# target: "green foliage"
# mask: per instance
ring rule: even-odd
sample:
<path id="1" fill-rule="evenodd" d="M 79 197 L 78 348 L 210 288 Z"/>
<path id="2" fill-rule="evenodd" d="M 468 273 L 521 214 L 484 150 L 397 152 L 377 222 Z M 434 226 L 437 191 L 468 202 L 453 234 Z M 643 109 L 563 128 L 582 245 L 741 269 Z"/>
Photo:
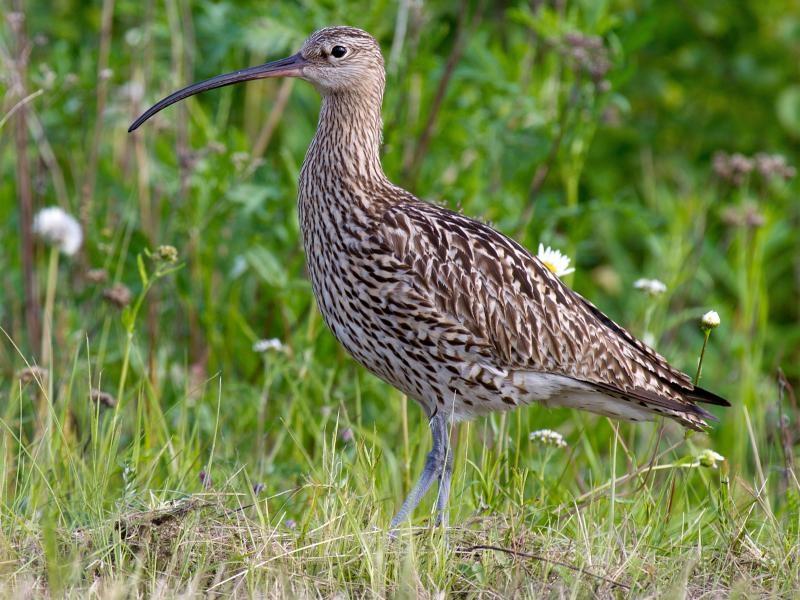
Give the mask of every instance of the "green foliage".
<path id="1" fill-rule="evenodd" d="M 715 152 L 784 154 L 789 165 L 799 165 L 800 97 L 796 80 L 800 48 L 800 14 L 787 2 L 641 2 L 581 0 L 548 3 L 338 2 L 32 0 L 24 4 L 24 24 L 5 0 L 0 28 L 0 271 L 0 571 L 10 587 L 79 595 L 94 585 L 101 593 L 176 594 L 215 586 L 222 593 L 289 595 L 434 595 L 437 590 L 465 594 L 624 593 L 597 574 L 628 586 L 638 595 L 719 592 L 792 594 L 798 584 L 798 492 L 794 444 L 800 434 L 792 388 L 800 378 L 800 208 L 797 179 L 747 174 L 739 181 L 714 175 Z M 183 84 L 290 54 L 314 28 L 337 23 L 356 25 L 377 35 L 387 60 L 384 165 L 389 178 L 423 197 L 487 220 L 535 251 L 540 241 L 572 255 L 577 271 L 565 281 L 688 373 L 694 373 L 704 337 L 696 322 L 710 308 L 722 315 L 706 349 L 702 384 L 733 401 L 711 433 L 688 438 L 673 424 L 617 425 L 591 415 L 533 407 L 459 426 L 450 538 L 432 530 L 388 544 L 384 527 L 424 462 L 430 435 L 420 410 L 349 360 L 320 320 L 305 273 L 295 206 L 297 176 L 316 123 L 319 98 L 306 82 L 264 81 L 220 89 L 171 107 L 132 136 L 126 127 L 145 107 Z M 28 159 L 33 209 L 56 204 L 81 217 L 86 241 L 80 254 L 59 261 L 56 284 L 48 280 L 48 249 L 37 244 L 32 259 L 40 310 L 48 287 L 54 290 L 52 360 L 45 370 L 27 368 L 43 358 L 27 318 L 22 246 L 23 158 Z M 547 427 L 563 434 L 568 449 L 542 448 L 528 439 L 531 432 Z M 635 279 L 653 276 L 667 283 L 667 293 L 652 298 L 632 289 Z M 708 447 L 729 459 L 715 469 L 701 467 L 697 458 Z M 252 345 L 262 337 L 282 340 L 280 349 L 257 354 Z M 477 545 L 499 546 L 539 558 L 480 550 Z M 163 243 L 178 248 L 178 264 L 158 250 Z M 41 90 L 20 112 L 10 113 L 21 98 Z M 28 64 L 17 58 L 30 41 Z M 422 507 L 414 523 L 428 523 Z"/>

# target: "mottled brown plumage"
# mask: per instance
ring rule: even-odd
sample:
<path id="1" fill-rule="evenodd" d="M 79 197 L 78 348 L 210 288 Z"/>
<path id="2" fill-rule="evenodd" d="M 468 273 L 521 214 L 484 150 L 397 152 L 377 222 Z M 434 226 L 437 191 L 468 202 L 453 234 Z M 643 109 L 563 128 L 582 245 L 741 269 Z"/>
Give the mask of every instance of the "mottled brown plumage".
<path id="1" fill-rule="evenodd" d="M 165 106 L 194 93 L 238 81 L 271 76 L 298 76 L 313 83 L 323 97 L 318 127 L 300 174 L 299 213 L 309 273 L 320 311 L 335 337 L 364 367 L 418 401 L 430 417 L 435 444 L 423 476 L 392 523 L 396 526 L 414 507 L 433 479 L 440 478 L 439 509 L 446 508 L 450 471 L 444 423 L 534 402 L 579 408 L 621 419 L 646 420 L 662 414 L 696 430 L 705 427 L 710 414 L 696 403 L 728 404 L 724 399 L 693 385 L 689 378 L 567 286 L 527 250 L 490 226 L 421 200 L 390 182 L 380 166 L 381 106 L 384 89 L 384 67 L 379 45 L 368 33 L 350 27 L 332 27 L 313 33 L 297 56 L 216 78 L 179 91 L 150 109 L 132 128 Z"/>

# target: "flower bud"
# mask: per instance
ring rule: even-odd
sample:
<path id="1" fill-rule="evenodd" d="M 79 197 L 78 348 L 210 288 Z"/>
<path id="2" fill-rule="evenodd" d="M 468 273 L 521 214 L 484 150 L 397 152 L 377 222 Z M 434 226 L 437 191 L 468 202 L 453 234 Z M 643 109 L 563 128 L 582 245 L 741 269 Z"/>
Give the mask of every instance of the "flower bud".
<path id="1" fill-rule="evenodd" d="M 720 319 L 719 314 L 715 311 L 709 311 L 703 315 L 700 321 L 700 328 L 704 331 L 709 331 L 716 328 L 720 325 Z"/>

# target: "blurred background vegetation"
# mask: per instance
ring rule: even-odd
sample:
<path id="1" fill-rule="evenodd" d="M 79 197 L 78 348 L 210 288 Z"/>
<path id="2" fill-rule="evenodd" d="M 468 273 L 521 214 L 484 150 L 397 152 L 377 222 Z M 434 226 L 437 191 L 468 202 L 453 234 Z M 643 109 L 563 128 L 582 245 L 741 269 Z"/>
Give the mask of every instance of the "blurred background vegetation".
<path id="1" fill-rule="evenodd" d="M 382 524 L 398 502 L 428 448 L 422 413 L 346 357 L 317 315 L 304 267 L 295 206 L 297 176 L 315 127 L 320 98 L 306 82 L 272 80 L 221 89 L 172 107 L 131 136 L 126 126 L 150 104 L 187 83 L 291 54 L 314 29 L 331 24 L 357 25 L 377 36 L 387 61 L 384 167 L 391 180 L 421 196 L 491 222 L 534 251 L 541 241 L 569 253 L 578 269 L 566 282 L 691 375 L 703 340 L 696 321 L 709 308 L 719 311 L 723 324 L 711 335 L 702 384 L 733 401 L 709 437 L 694 437 L 677 455 L 708 445 L 728 458 L 731 477 L 766 487 L 776 515 L 789 516 L 798 503 L 793 466 L 800 426 L 791 390 L 800 380 L 800 207 L 794 168 L 800 161 L 800 13 L 795 3 L 772 0 L 673 2 L 610 0 L 503 2 L 183 0 L 0 0 L 0 120 L 0 415 L 4 420 L 3 511 L 68 527 L 98 521 L 111 511 L 159 500 L 237 481 L 261 482 L 271 495 L 298 485 L 290 500 L 274 499 L 276 519 L 290 518 L 308 528 L 320 523 L 318 489 L 302 485 L 319 477 L 330 431 L 355 493 L 372 495 L 380 511 L 364 519 Z M 613 424 L 597 417 L 535 407 L 478 423 L 460 432 L 462 469 L 454 511 L 458 515 L 558 505 L 646 458 L 660 424 L 619 429 L 628 457 L 615 453 Z M 41 361 L 40 334 L 48 271 L 48 248 L 29 236 L 30 213 L 55 204 L 79 217 L 86 242 L 77 256 L 60 260 L 55 298 L 51 371 L 41 389 L 24 384 L 26 362 Z M 526 435 L 544 426 L 563 433 L 573 451 L 549 462 L 556 479 L 533 478 L 520 487 L 521 498 L 498 497 L 470 466 L 497 459 L 499 487 L 510 484 L 515 472 L 542 472 Z M 144 288 L 141 272 L 160 268 L 145 254 L 166 243 L 177 248 L 181 268 L 155 281 L 134 320 L 125 289 L 135 301 Z M 653 298 L 632 288 L 641 277 L 659 278 L 667 284 L 667 293 Z M 252 347 L 261 338 L 278 338 L 282 349 L 258 354 Z M 689 490 L 679 505 L 688 510 L 705 505 Z M 107 392 L 109 410 L 87 401 Z M 679 442 L 683 433 L 668 425 L 665 439 Z M 33 452 L 49 436 L 48 453 Z"/>

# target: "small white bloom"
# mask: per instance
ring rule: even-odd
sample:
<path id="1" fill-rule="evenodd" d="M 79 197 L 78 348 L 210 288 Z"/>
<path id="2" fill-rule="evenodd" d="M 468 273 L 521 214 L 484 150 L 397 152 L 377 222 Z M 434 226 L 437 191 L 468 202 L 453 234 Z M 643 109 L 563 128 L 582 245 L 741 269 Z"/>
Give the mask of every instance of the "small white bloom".
<path id="1" fill-rule="evenodd" d="M 710 330 L 715 328 L 720 325 L 720 318 L 718 312 L 711 310 L 713 311 L 709 311 L 703 315 L 700 321 L 700 325 L 701 329 L 706 330 Z"/>
<path id="2" fill-rule="evenodd" d="M 710 468 L 717 469 L 717 463 L 724 461 L 725 457 L 710 449 L 706 449 L 696 456 L 696 460 L 695 465 Z"/>
<path id="3" fill-rule="evenodd" d="M 658 296 L 666 292 L 667 288 L 665 284 L 662 281 L 655 279 L 640 278 L 635 281 L 633 285 L 635 289 L 640 290 L 651 296 Z"/>
<path id="4" fill-rule="evenodd" d="M 542 429 L 529 433 L 529 440 L 533 441 L 541 445 L 548 446 L 553 446 L 559 448 L 563 448 L 567 446 L 567 443 L 561 434 L 555 431 L 548 429 Z"/>
<path id="5" fill-rule="evenodd" d="M 71 256 L 77 252 L 83 242 L 83 235 L 81 227 L 76 219 L 59 207 L 49 207 L 41 210 L 35 215 L 33 223 L 33 232 L 38 235 L 48 243 L 56 246 L 65 254 Z"/>
<path id="6" fill-rule="evenodd" d="M 278 338 L 273 338 L 271 339 L 264 339 L 256 341 L 253 345 L 253 352 L 262 353 L 272 350 L 278 352 L 282 352 L 286 351 L 286 347 Z"/>
<path id="7" fill-rule="evenodd" d="M 567 275 L 575 271 L 575 269 L 569 267 L 571 259 L 559 251 L 548 246 L 545 248 L 540 242 L 538 249 L 537 258 L 553 273 L 559 277 Z"/>

